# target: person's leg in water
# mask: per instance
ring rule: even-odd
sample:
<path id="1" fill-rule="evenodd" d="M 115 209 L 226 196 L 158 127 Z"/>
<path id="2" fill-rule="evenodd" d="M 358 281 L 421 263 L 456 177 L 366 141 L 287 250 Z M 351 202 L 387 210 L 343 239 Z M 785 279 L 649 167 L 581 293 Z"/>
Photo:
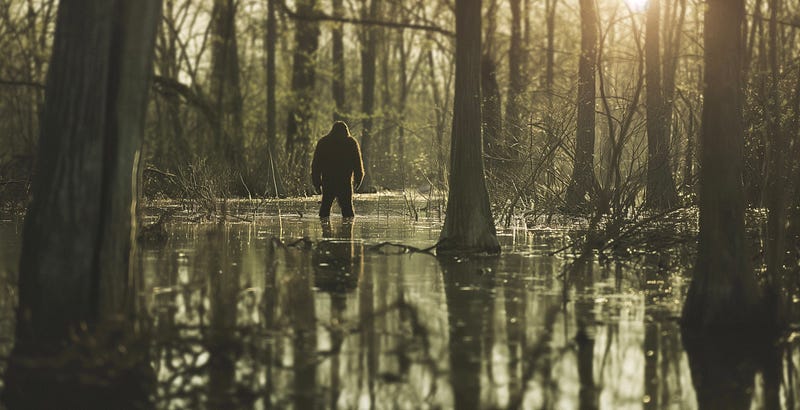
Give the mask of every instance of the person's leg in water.
<path id="1" fill-rule="evenodd" d="M 327 190 L 323 190 L 322 199 L 319 212 L 319 218 L 328 218 L 330 215 L 331 208 L 336 195 L 335 195 Z"/>
<path id="2" fill-rule="evenodd" d="M 353 196 L 352 189 L 348 189 L 341 192 L 339 192 L 336 198 L 341 210 L 343 218 L 350 218 L 354 217 L 353 200 Z"/>

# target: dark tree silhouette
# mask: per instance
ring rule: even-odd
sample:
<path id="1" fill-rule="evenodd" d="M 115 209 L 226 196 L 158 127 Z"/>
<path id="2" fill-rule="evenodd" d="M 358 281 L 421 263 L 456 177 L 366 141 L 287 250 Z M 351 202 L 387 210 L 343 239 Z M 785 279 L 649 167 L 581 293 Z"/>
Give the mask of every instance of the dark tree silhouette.
<path id="1" fill-rule="evenodd" d="M 64 0 L 59 5 L 54 43 L 46 88 L 46 100 L 41 120 L 39 155 L 33 199 L 29 206 L 24 228 L 19 280 L 19 301 L 15 348 L 7 375 L 6 398 L 12 401 L 16 394 L 24 400 L 43 400 L 52 404 L 65 397 L 58 407 L 89 408 L 114 397 L 113 386 L 103 391 L 107 396 L 81 395 L 71 390 L 69 377 L 47 386 L 47 377 L 55 378 L 47 365 L 30 367 L 30 358 L 64 355 L 63 347 L 84 332 L 125 326 L 133 291 L 129 286 L 136 191 L 133 176 L 138 166 L 157 24 L 161 8 L 159 0 Z M 26 401 L 26 407 L 39 408 L 34 402 Z M 54 366 L 60 361 L 43 361 Z"/>
<path id="2" fill-rule="evenodd" d="M 569 210 L 575 210 L 585 208 L 588 204 L 587 196 L 593 189 L 595 183 L 594 162 L 595 128 L 595 100 L 596 92 L 595 77 L 598 40 L 597 13 L 594 0 L 580 0 L 581 30 L 581 52 L 579 61 L 577 123 L 575 156 L 572 176 L 566 194 L 566 205 Z"/>
<path id="3" fill-rule="evenodd" d="M 742 77 L 742 37 L 741 30 L 744 17 L 744 0 L 709 0 L 705 17 L 705 77 L 704 102 L 700 143 L 700 185 L 699 190 L 700 226 L 698 250 L 693 276 L 683 311 L 683 324 L 690 328 L 703 328 L 723 326 L 755 325 L 759 309 L 758 290 L 749 261 L 749 248 L 745 241 L 743 169 Z"/>
<path id="4" fill-rule="evenodd" d="M 481 56 L 481 0 L 457 0 L 456 5 L 456 67 L 453 126 L 452 130 L 449 187 L 447 211 L 439 245 L 437 247 L 437 252 L 483 252 L 498 253 L 500 249 L 496 236 L 496 230 L 491 212 L 484 174 L 481 126 L 480 60 Z"/>
<path id="5" fill-rule="evenodd" d="M 660 40 L 661 0 L 648 0 L 645 37 L 646 83 L 646 121 L 648 148 L 646 198 L 646 206 L 655 209 L 667 209 L 675 205 L 678 199 L 669 161 L 669 144 L 667 106 L 664 98 L 661 79 L 662 75 L 662 66 Z"/>

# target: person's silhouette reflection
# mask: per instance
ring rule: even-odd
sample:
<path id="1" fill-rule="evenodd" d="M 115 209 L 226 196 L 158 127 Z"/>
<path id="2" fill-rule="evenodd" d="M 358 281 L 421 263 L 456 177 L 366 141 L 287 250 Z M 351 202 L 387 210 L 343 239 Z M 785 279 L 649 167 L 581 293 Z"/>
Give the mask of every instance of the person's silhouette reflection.
<path id="1" fill-rule="evenodd" d="M 443 272 L 449 321 L 450 380 L 455 401 L 454 407 L 458 409 L 476 409 L 481 407 L 480 398 L 481 363 L 484 349 L 491 349 L 491 346 L 482 346 L 485 339 L 484 334 L 494 328 L 491 324 L 492 280 L 482 273 L 495 270 L 497 258 L 458 259 L 440 258 L 439 262 Z"/>
<path id="2" fill-rule="evenodd" d="M 359 278 L 363 271 L 363 243 L 353 239 L 354 220 L 346 217 L 335 229 L 329 218 L 321 218 L 322 233 L 323 239 L 317 246 L 312 255 L 312 262 L 316 288 L 330 295 L 331 311 L 331 393 L 329 407 L 336 408 L 341 387 L 341 383 L 339 371 L 340 363 L 339 353 L 344 340 L 342 324 L 346 308 L 347 294 L 352 293 L 357 287 Z"/>

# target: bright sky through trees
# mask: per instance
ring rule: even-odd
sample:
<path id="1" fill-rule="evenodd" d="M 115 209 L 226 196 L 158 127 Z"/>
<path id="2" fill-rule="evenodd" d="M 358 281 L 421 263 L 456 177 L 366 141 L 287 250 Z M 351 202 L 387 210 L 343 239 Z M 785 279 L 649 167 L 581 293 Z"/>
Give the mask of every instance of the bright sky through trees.
<path id="1" fill-rule="evenodd" d="M 646 8 L 648 1 L 649 0 L 622 0 L 634 11 L 642 11 Z"/>

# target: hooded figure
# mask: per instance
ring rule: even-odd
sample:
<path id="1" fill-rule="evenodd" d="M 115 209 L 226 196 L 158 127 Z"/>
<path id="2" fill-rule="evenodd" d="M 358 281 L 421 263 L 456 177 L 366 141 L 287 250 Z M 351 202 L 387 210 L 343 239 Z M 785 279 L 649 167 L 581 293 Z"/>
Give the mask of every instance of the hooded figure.
<path id="1" fill-rule="evenodd" d="M 344 122 L 338 121 L 333 124 L 330 132 L 319 140 L 316 146 L 312 162 L 312 182 L 317 192 L 322 192 L 322 201 L 319 213 L 319 217 L 329 217 L 333 199 L 336 199 L 341 209 L 343 217 L 354 217 L 352 198 L 354 184 L 356 189 L 360 186 L 364 176 L 364 171 L 361 153 L 358 142 L 351 137 L 347 126 Z"/>

